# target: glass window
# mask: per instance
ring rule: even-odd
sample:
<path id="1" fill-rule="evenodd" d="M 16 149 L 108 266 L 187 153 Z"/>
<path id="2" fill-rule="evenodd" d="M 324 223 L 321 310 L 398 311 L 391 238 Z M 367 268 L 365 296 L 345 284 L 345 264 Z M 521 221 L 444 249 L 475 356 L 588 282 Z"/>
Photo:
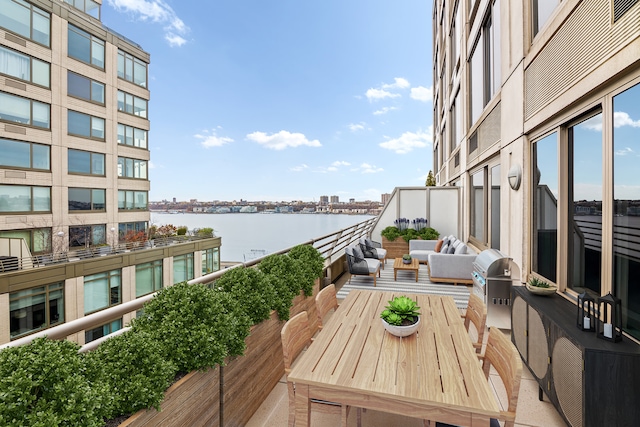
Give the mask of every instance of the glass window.
<path id="1" fill-rule="evenodd" d="M 534 37 L 545 24 L 555 9 L 560 3 L 561 0 L 532 0 L 532 7 L 533 29 L 533 35 Z"/>
<path id="2" fill-rule="evenodd" d="M 69 24 L 68 31 L 68 53 L 70 57 L 95 66 L 101 69 L 104 69 L 105 52 L 105 42 L 82 30 Z"/>
<path id="3" fill-rule="evenodd" d="M 121 270 L 117 269 L 106 272 L 90 275 L 84 277 L 84 311 L 85 315 L 90 313 L 110 307 L 121 303 Z"/>
<path id="4" fill-rule="evenodd" d="M 0 120 L 16 123 L 30 125 L 37 127 L 48 129 L 50 128 L 50 105 L 2 92 L 0 92 Z"/>
<path id="5" fill-rule="evenodd" d="M 69 211 L 105 211 L 106 190 L 102 189 L 76 188 L 68 188 L 68 207 Z"/>
<path id="6" fill-rule="evenodd" d="M 49 88 L 50 86 L 50 64 L 40 60 L 4 47 L 0 45 L 0 73 L 25 81 L 43 86 Z"/>
<path id="7" fill-rule="evenodd" d="M 101 83 L 90 79 L 81 75 L 68 71 L 68 95 L 103 104 L 105 103 L 105 86 Z"/>
<path id="8" fill-rule="evenodd" d="M 163 285 L 163 272 L 162 268 L 163 262 L 162 260 L 157 260 L 152 262 L 143 264 L 138 264 L 136 267 L 136 298 L 162 289 Z"/>
<path id="9" fill-rule="evenodd" d="M 69 4 L 82 11 L 95 18 L 99 20 L 100 18 L 100 4 L 95 2 L 91 0 L 64 0 L 64 2 Z"/>
<path id="10" fill-rule="evenodd" d="M 210 248 L 202 251 L 202 274 L 204 275 L 220 270 L 220 259 L 219 248 Z"/>
<path id="11" fill-rule="evenodd" d="M 559 193 L 558 178 L 559 174 L 558 153 L 558 139 L 557 134 L 553 133 L 539 140 L 533 144 L 532 169 L 533 173 L 534 193 L 532 215 L 533 213 L 534 235 L 532 253 L 532 270 L 537 273 L 555 283 L 557 282 L 558 214 L 558 201 Z"/>
<path id="12" fill-rule="evenodd" d="M 69 227 L 69 247 L 86 247 L 106 244 L 106 224 L 98 224 L 100 225 L 78 226 Z"/>
<path id="13" fill-rule="evenodd" d="M 0 139 L 0 166 L 3 167 L 11 167 L 27 169 L 50 170 L 50 147 L 46 145 L 34 144 L 28 142 L 16 141 L 4 139 Z"/>
<path id="14" fill-rule="evenodd" d="M 485 175 L 484 168 L 471 176 L 471 195 L 470 199 L 471 203 L 470 208 L 471 221 L 470 228 L 470 234 L 476 238 L 479 242 L 485 242 L 484 225 Z"/>
<path id="15" fill-rule="evenodd" d="M 500 250 L 500 207 L 501 187 L 500 180 L 501 170 L 500 165 L 491 167 L 490 172 L 490 205 L 491 209 L 490 214 L 490 222 L 491 230 L 490 247 L 496 249 Z"/>
<path id="16" fill-rule="evenodd" d="M 85 331 L 85 344 L 93 341 L 108 335 L 122 329 L 122 319 L 117 319 L 117 320 L 95 328 Z"/>
<path id="17" fill-rule="evenodd" d="M 25 38 L 46 46 L 50 47 L 50 14 L 22 0 L 0 0 L 0 26 Z"/>
<path id="18" fill-rule="evenodd" d="M 613 97 L 613 149 L 614 153 L 613 190 L 614 194 L 613 221 L 613 294 L 622 299 L 622 317 L 624 330 L 637 339 L 640 339 L 640 284 L 637 280 L 640 276 L 640 189 L 637 170 L 637 163 L 640 150 L 640 107 L 638 103 L 640 96 L 640 83 Z"/>
<path id="19" fill-rule="evenodd" d="M 484 107 L 483 64 L 483 44 L 478 42 L 472 54 L 470 67 L 471 79 L 471 122 L 472 124 L 476 122 L 480 116 Z"/>
<path id="20" fill-rule="evenodd" d="M 123 238 L 130 232 L 136 233 L 141 231 L 146 233 L 148 226 L 147 222 L 132 222 L 128 223 L 119 223 L 118 227 L 118 231 L 119 239 Z"/>
<path id="21" fill-rule="evenodd" d="M 71 149 L 68 149 L 68 172 L 72 174 L 87 174 L 103 176 L 105 175 L 105 155 L 100 153 L 95 153 Z"/>
<path id="22" fill-rule="evenodd" d="M 569 220 L 568 229 L 568 287 L 579 293 L 589 291 L 598 296 L 601 294 L 602 234 L 602 190 L 603 186 L 602 163 L 603 154 L 602 129 L 602 114 L 600 113 L 580 123 L 568 128 L 568 156 L 569 186 L 568 191 L 569 209 L 568 216 Z"/>
<path id="23" fill-rule="evenodd" d="M 143 87 L 147 87 L 146 83 L 147 81 L 147 64 L 144 62 L 123 51 L 119 50 L 118 53 L 118 77 L 134 83 Z"/>
<path id="24" fill-rule="evenodd" d="M 119 156 L 118 161 L 118 176 L 122 177 L 143 179 L 147 179 L 147 161 L 143 160 L 124 158 Z"/>
<path id="25" fill-rule="evenodd" d="M 144 191 L 122 190 L 118 190 L 118 210 L 148 210 L 148 192 Z"/>
<path id="26" fill-rule="evenodd" d="M 119 123 L 118 126 L 118 143 L 120 144 L 132 146 L 147 149 L 147 131 L 142 129 L 135 128 L 131 126 L 124 125 Z"/>
<path id="27" fill-rule="evenodd" d="M 10 305 L 10 335 L 11 339 L 33 332 L 51 327 L 64 322 L 64 295 L 63 282 L 53 284 L 11 293 L 9 297 Z"/>
<path id="28" fill-rule="evenodd" d="M 118 91 L 117 98 L 118 96 L 118 111 L 119 111 L 145 118 L 147 118 L 147 102 L 146 100 L 122 91 Z"/>
<path id="29" fill-rule="evenodd" d="M 173 260 L 174 280 L 174 284 L 190 280 L 194 278 L 194 257 L 192 252 L 188 254 L 174 256 Z"/>
<path id="30" fill-rule="evenodd" d="M 27 229 L 4 231 L 0 231 L 0 237 L 5 238 L 22 238 L 28 246 L 32 253 L 33 254 L 46 252 L 48 253 L 52 251 L 51 228 L 44 227 L 46 228 Z"/>
<path id="31" fill-rule="evenodd" d="M 96 117 L 70 110 L 68 110 L 68 133 L 71 135 L 75 135 L 90 138 L 94 138 L 104 140 L 105 136 L 105 120 L 102 118 Z"/>
<path id="32" fill-rule="evenodd" d="M 51 187 L 43 187 L 11 185 L 0 185 L 0 212 L 6 213 L 25 212 L 51 212 Z"/>

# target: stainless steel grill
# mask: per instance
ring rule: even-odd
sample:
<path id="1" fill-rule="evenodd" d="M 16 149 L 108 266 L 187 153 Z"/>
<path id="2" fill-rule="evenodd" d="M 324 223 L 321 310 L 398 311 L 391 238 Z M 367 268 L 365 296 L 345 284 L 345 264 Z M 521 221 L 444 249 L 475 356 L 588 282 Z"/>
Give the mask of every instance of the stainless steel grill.
<path id="1" fill-rule="evenodd" d="M 512 259 L 495 249 L 487 249 L 480 253 L 473 264 L 473 269 L 472 276 L 474 293 L 482 299 L 487 307 L 487 326 L 494 326 L 503 329 L 511 329 L 510 312 L 510 295 L 512 282 L 511 275 L 510 263 Z"/>

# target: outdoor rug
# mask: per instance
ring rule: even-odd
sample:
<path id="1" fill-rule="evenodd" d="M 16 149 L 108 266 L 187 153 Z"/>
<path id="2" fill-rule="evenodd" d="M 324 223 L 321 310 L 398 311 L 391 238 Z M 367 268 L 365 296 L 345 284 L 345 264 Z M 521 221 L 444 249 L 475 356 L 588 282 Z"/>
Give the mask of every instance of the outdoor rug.
<path id="1" fill-rule="evenodd" d="M 428 277 L 427 266 L 422 264 L 420 265 L 418 282 L 415 282 L 415 273 L 412 271 L 398 271 L 397 277 L 398 281 L 394 281 L 393 270 L 393 260 L 388 260 L 384 270 L 381 270 L 381 277 L 377 278 L 375 288 L 373 285 L 373 278 L 369 276 L 352 276 L 350 284 L 346 283 L 338 290 L 337 295 L 338 300 L 343 300 L 352 289 L 416 293 L 452 296 L 458 309 L 466 309 L 468 304 L 469 292 L 469 288 L 464 285 L 442 284 L 436 284 L 429 281 Z"/>

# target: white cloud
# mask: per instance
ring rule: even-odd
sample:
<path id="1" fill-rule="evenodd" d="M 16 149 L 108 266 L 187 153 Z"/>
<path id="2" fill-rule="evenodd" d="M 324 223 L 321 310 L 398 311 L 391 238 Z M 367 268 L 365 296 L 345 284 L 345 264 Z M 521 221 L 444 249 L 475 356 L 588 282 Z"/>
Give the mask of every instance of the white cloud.
<path id="1" fill-rule="evenodd" d="M 358 123 L 352 123 L 348 125 L 348 128 L 353 132 L 364 131 L 362 130 L 369 129 L 366 127 L 366 123 L 362 122 Z"/>
<path id="2" fill-rule="evenodd" d="M 396 152 L 398 154 L 405 154 L 410 152 L 414 149 L 418 149 L 427 147 L 432 142 L 431 125 L 427 132 L 419 131 L 417 133 L 409 132 L 403 133 L 399 138 L 391 139 L 379 144 L 383 148 Z"/>
<path id="3" fill-rule="evenodd" d="M 433 92 L 432 87 L 426 88 L 428 87 L 419 86 L 417 87 L 411 88 L 410 97 L 413 99 L 424 102 L 428 102 L 432 101 L 433 96 Z"/>
<path id="4" fill-rule="evenodd" d="M 403 78 L 394 78 L 394 83 L 390 84 L 384 84 L 382 85 L 382 89 L 397 89 L 395 88 L 402 89 L 407 88 L 410 86 L 409 81 Z"/>
<path id="5" fill-rule="evenodd" d="M 365 95 L 370 102 L 376 100 L 378 100 L 388 98 L 396 98 L 402 96 L 399 94 L 390 92 L 385 90 L 379 89 L 369 88 L 371 89 L 368 89 Z"/>
<path id="6" fill-rule="evenodd" d="M 395 107 L 384 107 L 379 110 L 373 112 L 374 115 L 383 115 L 390 111 L 396 110 L 399 108 Z"/>
<path id="7" fill-rule="evenodd" d="M 296 166 L 290 169 L 291 171 L 296 172 L 300 172 L 309 168 L 309 166 L 305 164 L 300 164 L 302 165 Z"/>
<path id="8" fill-rule="evenodd" d="M 289 147 L 307 146 L 314 147 L 322 147 L 321 143 L 317 140 L 308 140 L 305 135 L 300 133 L 292 133 L 283 130 L 270 136 L 263 132 L 254 132 L 247 135 L 247 139 L 253 141 L 270 149 L 278 150 L 282 150 Z"/>
<path id="9" fill-rule="evenodd" d="M 624 126 L 640 127 L 640 120 L 632 120 L 628 113 L 624 112 L 614 112 L 614 126 L 617 128 Z"/>
<path id="10" fill-rule="evenodd" d="M 333 166 L 331 166 L 326 169 L 329 172 L 334 172 L 338 171 L 338 168 Z"/>
<path id="11" fill-rule="evenodd" d="M 367 163 L 362 163 L 358 169 L 362 174 L 367 174 L 383 172 L 385 170 L 382 168 L 376 167 L 375 165 L 371 165 Z"/>
<path id="12" fill-rule="evenodd" d="M 181 46 L 187 42 L 181 35 L 189 33 L 189 27 L 180 19 L 172 8 L 164 0 L 107 0 L 107 3 L 113 7 L 116 11 L 128 13 L 135 16 L 142 21 L 149 21 L 164 25 L 165 35 L 165 40 L 172 46 Z"/>
<path id="13" fill-rule="evenodd" d="M 336 161 L 332 163 L 332 166 L 336 167 L 343 166 L 350 166 L 350 163 L 345 161 Z"/>
<path id="14" fill-rule="evenodd" d="M 220 137 L 216 135 L 216 130 L 210 132 L 205 130 L 202 134 L 197 134 L 193 136 L 196 138 L 202 140 L 201 145 L 206 148 L 219 147 L 224 145 L 235 141 L 231 138 L 227 137 Z"/>
<path id="15" fill-rule="evenodd" d="M 632 155 L 634 152 L 634 150 L 629 147 L 626 147 L 622 149 L 615 152 L 615 155 L 620 156 Z"/>

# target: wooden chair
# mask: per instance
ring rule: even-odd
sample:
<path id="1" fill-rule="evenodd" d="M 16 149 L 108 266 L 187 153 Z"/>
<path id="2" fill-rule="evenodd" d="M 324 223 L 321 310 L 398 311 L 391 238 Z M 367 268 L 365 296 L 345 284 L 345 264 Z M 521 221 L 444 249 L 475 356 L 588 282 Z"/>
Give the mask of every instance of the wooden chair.
<path id="1" fill-rule="evenodd" d="M 337 300 L 336 293 L 335 284 L 331 284 L 321 290 L 316 296 L 315 301 L 317 311 L 318 321 L 318 329 L 322 329 L 323 323 L 324 318 L 331 309 L 337 309 L 339 305 Z"/>
<path id="2" fill-rule="evenodd" d="M 311 332 L 307 312 L 303 311 L 289 319 L 282 328 L 281 333 L 285 373 L 288 376 L 291 371 L 292 364 L 299 355 L 311 342 Z M 338 403 L 323 401 L 312 399 L 312 409 L 315 407 L 318 411 L 339 414 L 341 415 L 341 423 L 343 427 L 347 426 L 347 419 L 350 407 L 345 405 L 343 406 Z M 289 397 L 289 427 L 295 426 L 295 384 L 287 380 L 288 393 Z M 358 409 L 357 423 L 358 427 L 361 427 L 361 411 Z"/>
<path id="3" fill-rule="evenodd" d="M 507 394 L 507 411 L 500 411 L 499 419 L 505 422 L 504 427 L 513 427 L 515 422 L 517 405 L 522 371 L 522 363 L 518 352 L 515 347 L 507 337 L 497 327 L 490 327 L 484 356 L 481 356 L 482 362 L 482 368 L 488 380 L 491 366 L 496 370 L 503 384 Z M 500 427 L 498 420 L 492 418 L 490 421 L 490 427 Z M 453 427 L 453 426 L 443 423 L 435 423 L 436 427 Z M 427 421 L 424 425 L 428 425 Z"/>
<path id="4" fill-rule="evenodd" d="M 477 341 L 473 343 L 473 345 L 477 353 L 481 352 L 486 324 L 487 309 L 481 298 L 472 293 L 469 298 L 468 305 L 464 318 L 464 322 L 465 328 L 469 331 L 472 322 L 477 332 Z"/>

